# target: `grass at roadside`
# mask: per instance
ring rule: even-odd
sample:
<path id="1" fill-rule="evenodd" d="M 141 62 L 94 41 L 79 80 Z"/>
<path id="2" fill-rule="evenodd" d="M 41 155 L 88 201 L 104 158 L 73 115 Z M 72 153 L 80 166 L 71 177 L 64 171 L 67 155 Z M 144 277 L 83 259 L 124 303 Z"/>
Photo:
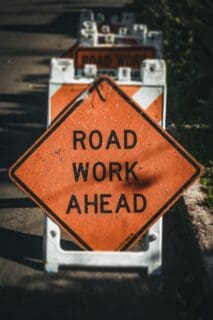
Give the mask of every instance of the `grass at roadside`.
<path id="1" fill-rule="evenodd" d="M 210 0 L 182 0 L 175 2 L 168 0 L 135 0 L 132 8 L 140 13 L 140 21 L 148 25 L 149 29 L 162 30 L 164 38 L 164 58 L 167 64 L 168 104 L 168 116 L 175 122 L 182 144 L 203 164 L 205 168 L 205 172 L 200 180 L 206 195 L 205 205 L 213 209 L 213 149 L 212 145 L 213 129 L 213 39 L 213 2 Z"/>

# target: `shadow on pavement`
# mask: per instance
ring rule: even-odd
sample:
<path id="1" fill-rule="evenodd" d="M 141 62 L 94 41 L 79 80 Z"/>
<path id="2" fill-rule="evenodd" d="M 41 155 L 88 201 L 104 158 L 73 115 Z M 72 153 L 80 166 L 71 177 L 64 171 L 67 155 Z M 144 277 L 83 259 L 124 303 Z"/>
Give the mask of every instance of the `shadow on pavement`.
<path id="1" fill-rule="evenodd" d="M 0 244 L 1 242 L 0 251 L 0 257 L 3 257 L 9 260 L 11 260 L 32 268 L 44 271 L 43 250 L 43 238 L 42 236 L 23 233 L 22 232 L 4 228 L 0 228 Z M 64 250 L 79 250 L 79 248 L 69 240 L 61 239 L 61 245 Z"/>
<path id="2" fill-rule="evenodd" d="M 36 138 L 40 136 L 44 131 L 46 127 L 47 94 L 46 90 L 37 90 L 39 91 L 23 92 L 19 94 L 0 94 L 0 101 L 1 105 L 4 105 L 4 112 L 0 118 L 0 139 L 1 161 L 1 167 L 7 168 L 12 165 L 17 158 L 34 142 Z M 7 112 L 7 104 L 13 105 L 12 108 L 13 112 Z"/>
<path id="3" fill-rule="evenodd" d="M 169 319 L 172 315 L 170 308 L 164 309 L 164 299 L 160 294 L 162 287 L 161 285 L 154 293 L 153 288 L 154 282 L 149 284 L 136 275 L 128 279 L 128 276 L 121 276 L 118 280 L 109 273 L 105 278 L 103 273 L 93 273 L 93 277 L 89 277 L 80 272 L 80 276 L 61 276 L 60 280 L 55 277 L 51 277 L 51 285 L 49 285 L 49 290 L 45 291 L 39 289 L 26 292 L 25 290 L 11 290 L 14 288 L 6 288 L 1 292 L 4 293 L 3 302 L 9 294 L 10 299 L 16 301 L 17 304 L 15 312 L 5 306 L 0 309 L 5 318 L 7 318 L 15 315 L 14 319 L 28 318 L 33 319 L 43 318 L 48 319 L 130 319 L 153 319 L 157 316 L 159 311 L 164 319 Z M 41 279 L 35 277 L 34 280 L 37 286 Z M 70 289 L 64 289 L 64 283 Z M 172 317 L 172 320 L 178 319 L 178 313 L 176 318 Z"/>
<path id="4" fill-rule="evenodd" d="M 34 235 L 26 234 L 21 232 L 3 228 L 0 228 L 0 243 L 2 244 L 0 247 L 0 256 L 36 269 L 43 270 L 42 255 L 42 237 Z M 33 261 L 33 259 L 36 260 L 38 261 Z"/>
<path id="5" fill-rule="evenodd" d="M 65 12 L 58 16 L 50 22 L 49 23 L 41 24 L 14 24 L 10 25 L 6 24 L 0 24 L 0 30 L 3 31 L 12 31 L 28 33 L 47 33 L 52 34 L 50 33 L 67 35 L 71 37 L 76 37 L 76 30 L 78 29 L 71 27 L 74 25 L 78 25 L 78 23 L 80 12 L 74 11 L 75 12 L 70 11 L 72 12 Z"/>
<path id="6" fill-rule="evenodd" d="M 0 199 L 0 208 L 30 208 L 37 207 L 35 203 L 33 202 L 28 198 L 7 198 L 3 199 Z"/>
<path id="7" fill-rule="evenodd" d="M 61 1 L 60 3 L 62 6 L 67 3 L 70 5 L 67 9 L 67 11 L 57 15 L 57 17 L 46 23 L 41 23 L 37 24 L 33 23 L 31 24 L 27 23 L 23 23 L 5 24 L 0 22 L 0 31 L 11 31 L 29 33 L 40 33 L 59 34 L 66 35 L 70 37 L 77 38 L 77 28 L 79 21 L 80 14 L 82 10 L 82 5 L 76 6 L 71 6 L 74 4 L 73 1 L 65 2 L 67 1 Z M 108 8 L 97 5 L 97 6 L 91 8 L 87 8 L 93 10 L 93 12 L 104 12 L 106 19 L 110 18 L 112 14 L 119 14 L 123 11 L 125 11 L 125 6 L 123 9 L 119 8 Z M 50 5 L 58 4 L 58 1 L 56 1 L 51 3 L 46 2 L 46 4 Z M 42 1 L 40 5 L 44 6 L 45 5 L 45 1 Z M 35 4 L 39 5 L 39 1 Z M 132 10 L 127 10 L 130 11 Z"/>

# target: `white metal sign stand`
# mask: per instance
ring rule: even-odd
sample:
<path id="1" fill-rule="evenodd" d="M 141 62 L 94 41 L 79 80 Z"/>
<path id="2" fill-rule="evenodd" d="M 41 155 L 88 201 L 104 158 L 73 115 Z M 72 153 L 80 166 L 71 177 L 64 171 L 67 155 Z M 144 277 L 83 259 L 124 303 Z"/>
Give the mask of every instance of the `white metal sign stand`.
<path id="1" fill-rule="evenodd" d="M 143 251 L 135 252 L 116 252 L 96 251 L 92 252 L 88 251 L 65 251 L 60 247 L 61 232 L 58 226 L 49 218 L 45 216 L 44 231 L 44 252 L 45 270 L 48 272 L 57 272 L 60 266 L 91 267 L 110 267 L 147 268 L 149 274 L 158 274 L 161 272 L 162 258 L 162 217 L 156 224 L 151 227 L 149 232 L 143 240 L 144 247 Z M 85 78 L 76 79 L 74 73 L 73 60 L 69 59 L 52 59 L 52 65 L 51 76 L 49 86 L 48 126 L 50 123 L 50 98 L 55 91 L 64 83 L 88 83 L 93 82 L 96 66 L 92 65 L 88 66 L 85 65 Z M 161 124 L 165 129 L 166 123 L 166 69 L 164 60 L 153 59 L 155 60 L 144 60 L 141 67 L 141 77 L 139 81 L 133 83 L 138 84 L 142 87 L 152 88 L 156 88 L 163 91 L 163 120 Z M 119 68 L 117 75 L 117 84 L 125 84 L 133 85 L 131 78 L 131 70 L 121 71 L 128 68 Z M 135 99 L 140 105 L 140 92 Z M 126 78 L 127 73 L 130 75 Z"/>
<path id="2" fill-rule="evenodd" d="M 86 10 L 82 12 L 80 17 L 79 28 L 79 47 L 125 47 L 132 46 L 132 42 L 135 46 L 154 47 L 156 51 L 156 58 L 162 58 L 162 32 L 158 31 L 148 30 L 147 25 L 136 22 L 136 17 L 134 13 L 124 12 L 121 14 L 120 18 L 116 15 L 112 15 L 109 23 L 105 22 L 105 18 L 102 13 L 98 13 L 97 16 L 90 10 Z M 118 31 L 116 33 L 111 31 L 111 26 Z"/>

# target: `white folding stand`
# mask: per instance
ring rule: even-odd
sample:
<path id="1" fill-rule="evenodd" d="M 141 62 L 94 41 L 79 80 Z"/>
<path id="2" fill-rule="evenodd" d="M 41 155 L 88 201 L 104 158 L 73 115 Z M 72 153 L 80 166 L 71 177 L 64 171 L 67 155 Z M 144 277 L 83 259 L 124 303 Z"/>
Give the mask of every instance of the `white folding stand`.
<path id="1" fill-rule="evenodd" d="M 113 47 L 132 46 L 132 41 L 139 46 L 147 47 L 151 47 L 155 48 L 156 52 L 156 58 L 160 59 L 162 56 L 162 31 L 157 31 L 149 30 L 146 24 L 136 23 L 136 15 L 133 13 L 125 12 L 121 13 L 120 18 L 116 15 L 112 15 L 109 23 L 106 22 L 103 13 L 97 13 L 97 16 L 92 10 L 86 10 L 81 13 L 79 24 L 78 39 L 79 37 L 79 46 L 82 47 Z M 117 29 L 117 32 L 112 33 L 111 26 L 115 27 L 112 29 Z"/>
<path id="2" fill-rule="evenodd" d="M 91 267 L 130 268 L 140 268 L 145 267 L 150 275 L 161 273 L 162 257 L 162 218 L 150 228 L 148 233 L 143 240 L 143 251 L 136 252 L 130 251 L 123 252 L 99 251 L 65 251 L 60 247 L 61 232 L 58 226 L 49 218 L 45 216 L 44 229 L 44 256 L 45 270 L 48 272 L 57 272 L 60 266 Z M 52 62 L 51 76 L 49 86 L 48 126 L 50 123 L 50 111 L 51 109 L 50 98 L 63 83 L 74 83 L 91 82 L 95 79 L 88 77 L 89 67 L 85 66 L 86 73 L 84 79 L 75 79 L 74 73 L 73 60 L 69 59 L 53 59 Z M 163 89 L 163 120 L 161 124 L 165 129 L 166 123 L 166 69 L 164 60 L 153 59 L 155 60 L 144 60 L 141 69 L 141 77 L 140 86 L 157 87 Z M 122 68 L 118 70 L 117 80 L 119 78 L 118 84 L 134 84 L 130 81 L 126 81 L 122 75 L 128 74 L 128 72 L 122 72 Z"/>

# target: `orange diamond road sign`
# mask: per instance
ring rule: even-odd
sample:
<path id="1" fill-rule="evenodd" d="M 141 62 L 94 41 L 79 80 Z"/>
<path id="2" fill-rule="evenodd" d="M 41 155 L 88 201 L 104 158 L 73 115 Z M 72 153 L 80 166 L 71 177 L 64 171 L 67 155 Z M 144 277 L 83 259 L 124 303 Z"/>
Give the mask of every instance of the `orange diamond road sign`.
<path id="1" fill-rule="evenodd" d="M 90 86 L 87 97 L 83 100 L 77 102 L 64 112 L 58 119 L 13 166 L 10 171 L 10 178 L 30 197 L 63 229 L 83 248 L 89 250 L 123 250 L 134 244 L 168 209 L 179 198 L 183 192 L 201 173 L 201 165 L 167 133 L 159 126 L 109 78 L 101 77 Z"/>

